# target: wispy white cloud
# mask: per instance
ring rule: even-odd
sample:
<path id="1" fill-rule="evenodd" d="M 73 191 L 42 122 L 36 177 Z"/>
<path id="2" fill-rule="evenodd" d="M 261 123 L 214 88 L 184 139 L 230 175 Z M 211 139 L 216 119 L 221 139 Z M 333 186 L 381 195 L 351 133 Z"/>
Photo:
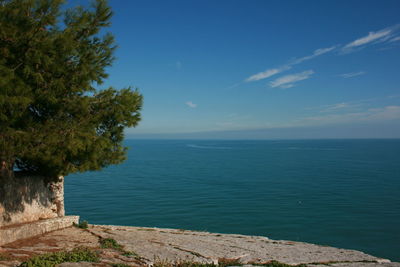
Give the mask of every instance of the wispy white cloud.
<path id="1" fill-rule="evenodd" d="M 389 96 L 387 97 L 392 99 L 395 98 L 399 98 L 400 96 L 400 95 L 391 95 Z"/>
<path id="2" fill-rule="evenodd" d="M 289 65 L 284 65 L 284 66 L 277 68 L 268 69 L 264 71 L 253 75 L 246 79 L 247 82 L 256 81 L 268 78 L 272 76 L 282 72 L 290 69 L 292 67 Z"/>
<path id="3" fill-rule="evenodd" d="M 343 103 L 332 104 L 334 105 L 330 105 L 324 110 L 339 110 L 344 108 L 348 108 L 350 105 L 349 103 L 341 102 Z"/>
<path id="4" fill-rule="evenodd" d="M 343 77 L 344 78 L 350 78 L 363 75 L 367 73 L 363 71 L 358 71 L 360 72 L 355 72 L 340 74 L 339 76 Z"/>
<path id="5" fill-rule="evenodd" d="M 299 117 L 291 121 L 283 123 L 282 122 L 276 123 L 270 123 L 269 125 L 265 125 L 265 128 L 281 128 L 304 127 L 335 125 L 339 124 L 362 123 L 379 123 L 384 121 L 388 122 L 398 123 L 400 120 L 400 105 L 388 105 L 383 107 L 375 108 L 370 108 L 361 110 L 359 109 L 355 111 L 354 110 L 346 109 L 347 104 L 343 104 L 341 108 L 339 103 L 337 106 L 337 112 L 335 112 L 324 114 L 316 114 L 308 116 Z"/>
<path id="6" fill-rule="evenodd" d="M 187 101 L 185 104 L 191 108 L 196 108 L 197 106 L 197 104 L 195 104 L 191 101 Z"/>
<path id="7" fill-rule="evenodd" d="M 400 119 L 400 106 L 392 105 L 394 106 L 387 106 L 379 108 L 372 108 L 362 111 L 357 112 L 337 113 L 330 114 L 326 115 L 316 116 L 311 116 L 303 118 L 297 121 L 299 123 L 303 125 L 323 125 L 339 123 L 365 122 L 379 121 L 396 120 Z"/>
<path id="8" fill-rule="evenodd" d="M 396 37 L 394 37 L 395 32 L 397 32 L 400 27 L 400 25 L 395 25 L 375 32 L 370 32 L 365 36 L 355 40 L 342 47 L 341 51 L 344 53 L 348 53 L 353 51 L 355 49 L 364 47 L 370 44 L 374 44 L 388 41 L 391 42 L 391 40 L 396 39 Z"/>
<path id="9" fill-rule="evenodd" d="M 270 86 L 274 88 L 276 87 L 283 88 L 288 88 L 293 87 L 295 82 L 296 82 L 310 78 L 310 76 L 315 72 L 312 70 L 308 70 L 299 73 L 288 75 L 281 77 L 271 82 L 270 81 Z"/>
<path id="10" fill-rule="evenodd" d="M 332 47 L 316 49 L 311 55 L 296 59 L 289 64 L 292 65 L 293 65 L 301 63 L 307 60 L 309 60 L 324 54 L 329 52 L 335 49 L 336 47 L 337 46 L 332 46 Z"/>
<path id="11" fill-rule="evenodd" d="M 285 89 L 291 88 L 295 86 L 294 85 L 293 83 L 291 84 L 285 84 L 280 86 L 280 88 Z"/>
<path id="12" fill-rule="evenodd" d="M 274 68 L 268 69 L 264 71 L 253 75 L 247 78 L 245 81 L 248 82 L 256 81 L 268 78 L 275 75 L 288 70 L 292 68 L 293 65 L 296 65 L 324 54 L 329 52 L 335 49 L 336 47 L 337 46 L 332 46 L 332 47 L 316 49 L 312 54 L 307 56 L 295 59 L 290 62 L 289 63 L 278 68 Z"/>
<path id="13" fill-rule="evenodd" d="M 400 36 L 396 36 L 398 37 L 395 37 L 389 40 L 391 41 L 388 42 L 393 42 L 400 41 Z"/>
<path id="14" fill-rule="evenodd" d="M 392 31 L 389 29 L 385 30 L 383 30 L 376 32 L 369 32 L 369 34 L 346 45 L 344 48 L 350 48 L 354 47 L 361 46 L 388 36 Z"/>
<path id="15" fill-rule="evenodd" d="M 356 100 L 352 101 L 336 103 L 305 108 L 305 110 L 316 110 L 322 113 L 327 112 L 340 111 L 357 108 L 367 105 L 370 106 L 372 102 L 375 102 L 380 101 L 378 102 L 389 100 L 395 98 L 399 98 L 400 96 L 400 95 L 389 95 L 387 96 L 379 97 L 363 99 Z"/>
<path id="16" fill-rule="evenodd" d="M 302 57 L 294 59 L 288 63 L 280 67 L 268 69 L 262 72 L 257 73 L 251 76 L 244 80 L 246 82 L 252 82 L 262 80 L 273 76 L 283 72 L 291 69 L 293 66 L 312 59 L 332 51 L 340 51 L 340 53 L 345 54 L 372 44 L 380 43 L 384 42 L 386 43 L 400 41 L 399 31 L 400 27 L 400 24 L 399 24 L 377 31 L 373 32 L 369 32 L 366 36 L 359 38 L 345 45 L 337 45 L 325 48 L 321 48 L 314 50 L 312 54 Z M 276 85 L 282 79 L 280 78 L 270 83 L 271 87 L 275 87 L 279 86 L 282 88 L 288 88 L 293 86 L 293 84 L 280 85 Z M 361 71 L 359 72 L 342 74 L 341 76 L 344 78 L 348 78 L 358 76 L 366 73 Z M 287 76 L 281 77 L 286 78 L 287 80 Z M 290 77 L 292 75 L 288 75 Z"/>
<path id="17" fill-rule="evenodd" d="M 367 118 L 367 119 L 372 120 L 388 120 L 399 119 L 400 117 L 400 106 L 394 105 L 390 106 L 387 106 L 382 108 L 378 108 L 370 109 L 368 110 L 370 114 L 369 115 Z"/>
<path id="18" fill-rule="evenodd" d="M 328 105 L 323 106 L 321 110 L 319 111 L 322 113 L 338 112 L 347 111 L 351 109 L 355 109 L 360 107 L 361 105 L 362 107 L 362 103 L 354 102 L 343 102 L 339 103 Z"/>

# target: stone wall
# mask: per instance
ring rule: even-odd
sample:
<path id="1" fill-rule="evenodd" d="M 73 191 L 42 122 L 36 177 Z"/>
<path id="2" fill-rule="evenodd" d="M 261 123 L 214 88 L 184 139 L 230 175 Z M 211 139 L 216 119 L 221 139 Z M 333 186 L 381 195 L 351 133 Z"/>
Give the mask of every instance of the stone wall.
<path id="1" fill-rule="evenodd" d="M 46 219 L 64 216 L 64 177 L 52 178 L 28 175 L 20 173 L 16 173 L 14 176 L 8 177 L 0 175 L 0 227 L 4 226 L 35 221 L 42 219 Z"/>

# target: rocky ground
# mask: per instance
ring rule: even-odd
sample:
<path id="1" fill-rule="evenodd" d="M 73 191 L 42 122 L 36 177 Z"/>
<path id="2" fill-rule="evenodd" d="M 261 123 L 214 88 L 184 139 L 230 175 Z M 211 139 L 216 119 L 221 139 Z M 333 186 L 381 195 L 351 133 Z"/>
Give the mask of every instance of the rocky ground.
<path id="1" fill-rule="evenodd" d="M 28 259 L 38 254 L 42 254 L 68 250 L 78 247 L 87 247 L 96 251 L 100 257 L 100 261 L 95 263 L 91 262 L 63 263 L 59 265 L 63 267 L 82 266 L 148 266 L 158 262 L 158 267 L 164 263 L 181 262 L 185 261 L 217 264 L 230 261 L 232 265 L 246 264 L 251 265 L 270 263 L 274 261 L 291 265 L 304 264 L 309 267 L 331 266 L 340 267 L 344 266 L 355 267 L 363 266 L 370 267 L 400 267 L 400 263 L 392 262 L 369 255 L 362 252 L 298 242 L 274 240 L 259 236 L 249 236 L 230 234 L 222 234 L 171 229 L 94 225 L 90 225 L 88 229 L 83 229 L 72 227 L 48 233 L 38 237 L 19 241 L 0 247 L 0 266 L 17 266 Z M 102 240 L 115 240 L 117 245 L 113 247 L 105 248 Z"/>

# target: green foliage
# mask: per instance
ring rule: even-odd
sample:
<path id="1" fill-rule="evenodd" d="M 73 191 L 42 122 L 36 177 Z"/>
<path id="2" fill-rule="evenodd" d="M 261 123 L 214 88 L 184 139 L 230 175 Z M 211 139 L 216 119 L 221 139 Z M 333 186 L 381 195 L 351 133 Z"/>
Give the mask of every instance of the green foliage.
<path id="1" fill-rule="evenodd" d="M 235 266 L 239 266 L 243 265 L 240 261 L 239 259 L 233 259 L 223 258 L 219 258 L 218 261 L 218 265 L 217 265 L 218 267 Z"/>
<path id="2" fill-rule="evenodd" d="M 74 226 L 78 228 L 84 229 L 88 229 L 88 222 L 85 220 L 79 223 L 80 224 L 73 223 Z"/>
<path id="3" fill-rule="evenodd" d="M 123 256 L 132 258 L 139 259 L 140 257 L 138 254 L 132 251 L 124 251 L 122 254 Z"/>
<path id="4" fill-rule="evenodd" d="M 55 266 L 64 262 L 79 262 L 83 261 L 90 262 L 98 262 L 99 258 L 96 252 L 84 247 L 80 247 L 73 250 L 69 252 L 62 251 L 58 252 L 36 256 L 21 264 L 20 267 L 51 267 Z"/>
<path id="5" fill-rule="evenodd" d="M 124 127 L 134 127 L 139 123 L 142 98 L 138 91 L 127 88 L 119 90 L 111 88 L 100 90 L 95 87 L 101 85 L 107 76 L 105 69 L 111 65 L 115 48 L 113 36 L 99 31 L 110 24 L 112 13 L 105 0 L 96 0 L 91 8 L 78 7 L 65 11 L 62 7 L 63 0 L 0 0 L 0 168 L 13 171 L 15 165 L 21 170 L 50 175 L 66 175 L 70 173 L 97 170 L 112 164 L 120 163 L 125 159 L 126 149 L 122 144 Z"/>
<path id="6" fill-rule="evenodd" d="M 122 250 L 122 246 L 121 245 L 117 243 L 117 241 L 111 238 L 103 238 L 100 240 L 100 244 L 101 248 L 110 248 L 118 250 Z"/>

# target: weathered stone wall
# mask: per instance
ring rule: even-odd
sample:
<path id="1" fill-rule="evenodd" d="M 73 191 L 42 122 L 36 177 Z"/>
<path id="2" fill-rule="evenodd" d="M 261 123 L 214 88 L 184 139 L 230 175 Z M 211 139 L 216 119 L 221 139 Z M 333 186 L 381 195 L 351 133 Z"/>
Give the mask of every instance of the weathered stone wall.
<path id="1" fill-rule="evenodd" d="M 35 221 L 42 219 L 46 219 L 64 216 L 64 177 L 53 178 L 25 175 L 17 172 L 14 176 L 9 177 L 0 175 L 0 227 L 10 225 Z"/>

